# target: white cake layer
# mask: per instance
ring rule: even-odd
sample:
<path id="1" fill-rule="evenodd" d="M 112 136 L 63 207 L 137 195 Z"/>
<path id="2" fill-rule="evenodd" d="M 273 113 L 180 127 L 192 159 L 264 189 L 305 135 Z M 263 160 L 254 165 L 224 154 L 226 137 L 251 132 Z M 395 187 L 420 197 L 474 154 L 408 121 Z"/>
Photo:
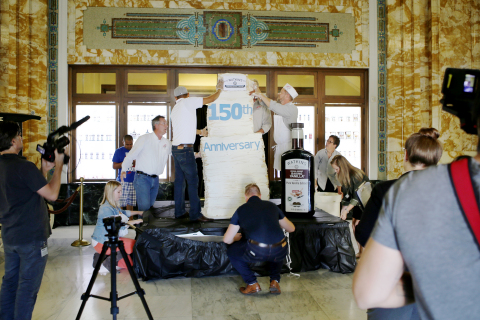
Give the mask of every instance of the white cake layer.
<path id="1" fill-rule="evenodd" d="M 245 186 L 250 183 L 256 183 L 260 188 L 262 195 L 262 199 L 269 200 L 269 183 L 265 161 L 263 140 L 261 134 L 250 133 L 246 135 L 238 135 L 224 138 L 212 137 L 205 137 L 201 139 L 201 150 L 203 162 L 203 170 L 205 185 L 205 204 L 202 212 L 207 218 L 222 219 L 229 219 L 240 205 L 245 204 L 244 191 Z"/>
<path id="2" fill-rule="evenodd" d="M 226 137 L 238 135 L 244 135 L 253 133 L 253 122 L 252 118 L 253 104 L 253 98 L 249 95 L 247 91 L 222 91 L 222 92 L 217 100 L 209 106 L 207 113 L 207 119 L 208 133 L 209 137 Z"/>

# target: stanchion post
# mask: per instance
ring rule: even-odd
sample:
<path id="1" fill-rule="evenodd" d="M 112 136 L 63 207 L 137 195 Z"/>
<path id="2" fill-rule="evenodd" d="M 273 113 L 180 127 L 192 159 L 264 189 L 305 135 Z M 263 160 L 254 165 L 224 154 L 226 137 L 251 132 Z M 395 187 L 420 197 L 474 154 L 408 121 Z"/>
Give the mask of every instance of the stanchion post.
<path id="1" fill-rule="evenodd" d="M 80 179 L 80 198 L 79 219 L 79 239 L 75 241 L 70 245 L 76 247 L 85 246 L 89 246 L 90 244 L 91 243 L 83 239 L 83 199 L 84 179 L 82 176 Z"/>

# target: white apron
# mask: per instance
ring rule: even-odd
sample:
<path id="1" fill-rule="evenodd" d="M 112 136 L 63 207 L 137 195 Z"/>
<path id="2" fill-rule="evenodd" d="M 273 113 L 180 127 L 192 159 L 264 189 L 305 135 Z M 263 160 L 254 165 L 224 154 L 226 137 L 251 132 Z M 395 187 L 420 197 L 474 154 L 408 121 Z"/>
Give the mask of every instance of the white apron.
<path id="1" fill-rule="evenodd" d="M 281 171 L 281 158 L 282 154 L 291 149 L 292 140 L 291 135 L 291 131 L 287 127 L 283 121 L 283 117 L 278 115 L 274 115 L 274 140 L 276 144 L 274 147 L 275 151 L 274 156 L 274 169 Z"/>

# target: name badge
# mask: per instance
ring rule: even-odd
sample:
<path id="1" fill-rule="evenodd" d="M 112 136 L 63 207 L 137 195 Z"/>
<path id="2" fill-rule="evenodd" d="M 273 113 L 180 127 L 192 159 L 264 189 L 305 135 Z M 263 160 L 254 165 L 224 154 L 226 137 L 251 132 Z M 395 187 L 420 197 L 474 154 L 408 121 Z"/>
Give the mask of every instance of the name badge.
<path id="1" fill-rule="evenodd" d="M 47 241 L 45 241 L 42 246 L 41 249 L 41 257 L 43 257 L 47 255 L 48 255 Z"/>

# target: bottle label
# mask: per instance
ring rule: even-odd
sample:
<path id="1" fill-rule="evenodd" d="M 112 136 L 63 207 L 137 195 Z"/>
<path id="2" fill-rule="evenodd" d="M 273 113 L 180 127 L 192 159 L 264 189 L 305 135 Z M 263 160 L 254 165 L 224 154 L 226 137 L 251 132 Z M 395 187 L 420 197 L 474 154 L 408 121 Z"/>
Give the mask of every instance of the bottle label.
<path id="1" fill-rule="evenodd" d="M 301 159 L 290 159 L 285 161 L 285 197 L 286 201 L 285 206 L 285 210 L 289 212 L 298 212 L 305 213 L 309 211 L 309 199 L 308 195 L 309 189 L 309 161 Z"/>

